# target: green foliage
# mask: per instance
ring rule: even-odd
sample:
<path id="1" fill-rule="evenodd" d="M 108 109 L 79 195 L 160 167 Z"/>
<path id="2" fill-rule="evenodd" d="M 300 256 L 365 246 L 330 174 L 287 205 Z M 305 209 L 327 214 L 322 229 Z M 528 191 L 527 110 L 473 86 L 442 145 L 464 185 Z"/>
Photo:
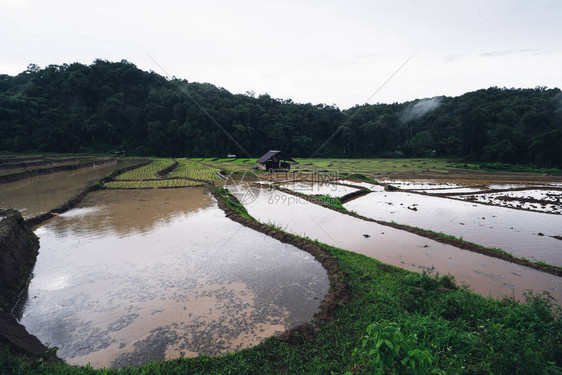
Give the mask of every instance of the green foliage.
<path id="1" fill-rule="evenodd" d="M 98 60 L 89 66 L 78 64 L 51 65 L 42 69 L 36 66 L 14 77 L 3 75 L 0 86 L 0 151 L 103 152 L 124 149 L 131 155 L 152 155 L 172 157 L 201 157 L 222 156 L 213 161 L 235 165 L 258 157 L 269 149 L 282 149 L 294 157 L 306 157 L 318 150 L 320 156 L 349 158 L 384 157 L 461 157 L 471 161 L 494 163 L 535 164 L 540 167 L 562 168 L 562 160 L 558 148 L 562 134 L 560 127 L 560 89 L 503 89 L 495 87 L 468 93 L 455 98 L 445 97 L 435 98 L 431 110 L 417 116 L 406 115 L 425 101 L 357 106 L 344 111 L 332 106 L 294 103 L 290 100 L 274 99 L 267 95 L 256 97 L 232 94 L 218 87 L 176 79 L 168 80 L 152 72 L 143 72 L 127 61 L 114 63 Z M 244 153 L 209 117 L 203 114 L 199 105 L 251 155 L 243 155 L 244 159 L 224 159 L 228 152 Z M 323 148 L 319 147 L 337 130 L 336 136 Z"/>
<path id="2" fill-rule="evenodd" d="M 366 335 L 362 338 L 362 342 L 360 348 L 356 348 L 353 353 L 364 366 L 370 371 L 377 372 L 404 374 L 413 374 L 418 375 L 427 374 L 432 372 L 432 366 L 435 361 L 434 357 L 430 351 L 420 349 L 417 334 L 413 333 L 403 333 L 401 326 L 397 323 L 384 320 L 383 321 L 369 325 L 366 330 Z"/>

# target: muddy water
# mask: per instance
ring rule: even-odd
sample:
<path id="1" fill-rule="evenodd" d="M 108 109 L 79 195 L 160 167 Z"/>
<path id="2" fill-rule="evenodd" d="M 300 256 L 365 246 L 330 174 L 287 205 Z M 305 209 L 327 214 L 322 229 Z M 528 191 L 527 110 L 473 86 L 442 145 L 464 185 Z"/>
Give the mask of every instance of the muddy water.
<path id="1" fill-rule="evenodd" d="M 562 235 L 562 216 L 516 210 L 448 199 L 401 192 L 374 192 L 345 204 L 347 209 L 368 217 L 405 224 L 461 237 L 465 240 L 489 247 L 497 247 L 522 257 L 562 266 L 562 242 L 552 237 Z"/>
<path id="2" fill-rule="evenodd" d="M 9 183 L 0 184 L 0 207 L 4 208 L 9 207 L 19 210 L 26 219 L 48 211 L 64 203 L 90 184 L 109 174 L 116 169 L 140 163 L 138 161 L 124 160 L 120 160 L 113 163 L 105 164 L 96 167 L 84 168 L 78 170 L 59 172 L 30 178 Z"/>
<path id="3" fill-rule="evenodd" d="M 546 290 L 558 301 L 562 301 L 562 278 L 504 261 L 453 247 L 403 231 L 358 219 L 315 205 L 304 200 L 278 191 L 247 187 L 247 191 L 232 191 L 242 199 L 246 198 L 246 207 L 251 215 L 260 221 L 273 224 L 287 231 L 325 243 L 369 256 L 389 264 L 416 271 L 433 268 L 441 274 L 451 273 L 459 283 L 464 282 L 473 290 L 484 295 L 492 295 L 496 297 L 513 296 L 523 300 L 523 293 L 529 289 L 539 292 Z M 250 195 L 253 199 L 247 200 Z"/>
<path id="4" fill-rule="evenodd" d="M 478 202 L 484 202 L 500 206 L 515 208 L 520 208 L 533 211 L 553 213 L 556 214 L 562 214 L 562 191 L 558 190 L 525 190 L 523 191 L 508 191 L 491 193 L 468 195 L 460 195 L 456 198 L 467 200 L 474 200 Z M 530 202 L 525 200 L 532 200 Z"/>
<path id="5" fill-rule="evenodd" d="M 152 361 L 205 354 L 214 355 L 253 346 L 268 337 L 312 318 L 329 287 L 326 271 L 307 253 L 244 227 L 226 218 L 212 197 L 202 188 L 120 191 L 103 191 L 92 193 L 76 208 L 51 220 L 36 230 L 41 246 L 22 320 L 27 329 L 43 342 L 60 348 L 58 354 L 70 363 L 83 365 L 89 362 L 95 367 L 111 367 L 134 366 Z"/>

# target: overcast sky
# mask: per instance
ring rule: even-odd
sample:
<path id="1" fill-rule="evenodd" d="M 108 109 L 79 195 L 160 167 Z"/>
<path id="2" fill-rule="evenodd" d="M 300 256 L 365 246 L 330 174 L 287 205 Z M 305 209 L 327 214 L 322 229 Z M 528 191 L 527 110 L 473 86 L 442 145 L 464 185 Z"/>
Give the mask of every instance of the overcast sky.
<path id="1" fill-rule="evenodd" d="M 415 55 L 368 103 L 391 103 L 441 95 L 457 96 L 465 92 L 492 86 L 509 87 L 562 87 L 562 1 L 396 1 L 359 0 L 355 1 L 269 1 L 265 0 L 227 1 L 110 1 L 0 0 L 0 73 L 14 75 L 24 71 L 30 62 L 41 66 L 77 62 L 89 64 L 97 58 L 113 61 L 128 60 L 142 69 L 165 74 L 149 56 L 153 57 L 169 74 L 190 81 L 209 82 L 235 93 L 254 91 L 256 95 L 267 93 L 273 97 L 303 102 L 334 104 L 343 109 L 366 101 L 410 56 Z"/>

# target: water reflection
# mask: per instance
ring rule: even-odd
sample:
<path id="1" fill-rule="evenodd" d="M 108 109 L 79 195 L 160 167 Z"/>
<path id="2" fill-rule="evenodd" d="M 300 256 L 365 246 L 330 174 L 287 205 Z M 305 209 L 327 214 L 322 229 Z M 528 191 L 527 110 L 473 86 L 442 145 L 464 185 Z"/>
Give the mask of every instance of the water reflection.
<path id="1" fill-rule="evenodd" d="M 537 292 L 548 291 L 558 302 L 562 301 L 562 278 L 487 256 L 460 249 L 403 231 L 348 216 L 308 202 L 303 199 L 274 190 L 246 187 L 248 189 L 258 189 L 253 194 L 258 198 L 246 207 L 250 215 L 262 222 L 273 224 L 289 232 L 316 240 L 334 246 L 360 253 L 390 264 L 415 271 L 432 268 L 442 274 L 451 273 L 459 283 L 463 282 L 482 295 L 492 295 L 496 297 L 513 296 L 522 300 L 524 292 L 530 289 Z M 236 190 L 235 195 L 245 194 Z"/>
<path id="2" fill-rule="evenodd" d="M 204 354 L 215 355 L 251 346 L 276 333 L 311 319 L 329 287 L 326 271 L 308 254 L 230 221 L 217 206 L 213 198 L 201 188 L 127 191 L 102 191 L 89 194 L 78 208 L 51 220 L 37 230 L 41 247 L 22 321 L 26 328 L 43 342 L 60 347 L 59 355 L 72 364 L 92 363 L 95 367 L 139 365 L 149 361 Z"/>
<path id="3" fill-rule="evenodd" d="M 0 184 L 0 207 L 5 208 L 9 207 L 19 210 L 26 219 L 48 211 L 66 202 L 83 189 L 93 183 L 117 169 L 140 163 L 139 161 L 127 160 L 120 160 L 115 162 L 95 167 L 86 168 L 70 171 L 59 172 L 46 175 L 38 176 L 14 182 Z"/>
<path id="4" fill-rule="evenodd" d="M 562 235 L 562 216 L 545 214 L 484 205 L 448 199 L 401 192 L 374 192 L 345 204 L 347 209 L 371 218 L 419 227 L 456 236 L 485 246 L 500 248 L 516 255 L 557 265 L 562 265 L 562 241 L 556 240 L 553 236 Z"/>

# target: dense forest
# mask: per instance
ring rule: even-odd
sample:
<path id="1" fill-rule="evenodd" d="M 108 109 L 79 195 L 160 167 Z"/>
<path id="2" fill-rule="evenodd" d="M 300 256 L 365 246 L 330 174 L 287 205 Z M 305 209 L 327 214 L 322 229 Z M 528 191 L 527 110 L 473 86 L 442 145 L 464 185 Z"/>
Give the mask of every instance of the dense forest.
<path id="1" fill-rule="evenodd" d="M 343 110 L 332 106 L 294 103 L 290 100 L 274 99 L 268 95 L 234 94 L 208 83 L 195 83 L 177 79 L 167 79 L 155 73 L 139 70 L 133 63 L 122 61 L 117 63 L 99 60 L 88 66 L 78 63 L 41 67 L 31 64 L 26 71 L 16 76 L 0 75 L 0 151 L 103 152 L 124 149 L 131 155 L 188 156 L 223 156 L 230 152 L 243 156 L 257 157 L 269 149 L 281 149 L 296 157 L 373 157 L 452 156 L 474 161 L 528 164 L 547 167 L 562 167 L 562 94 L 560 89 L 520 89 L 490 88 L 468 93 L 458 97 L 439 97 L 403 103 L 366 105 Z"/>

